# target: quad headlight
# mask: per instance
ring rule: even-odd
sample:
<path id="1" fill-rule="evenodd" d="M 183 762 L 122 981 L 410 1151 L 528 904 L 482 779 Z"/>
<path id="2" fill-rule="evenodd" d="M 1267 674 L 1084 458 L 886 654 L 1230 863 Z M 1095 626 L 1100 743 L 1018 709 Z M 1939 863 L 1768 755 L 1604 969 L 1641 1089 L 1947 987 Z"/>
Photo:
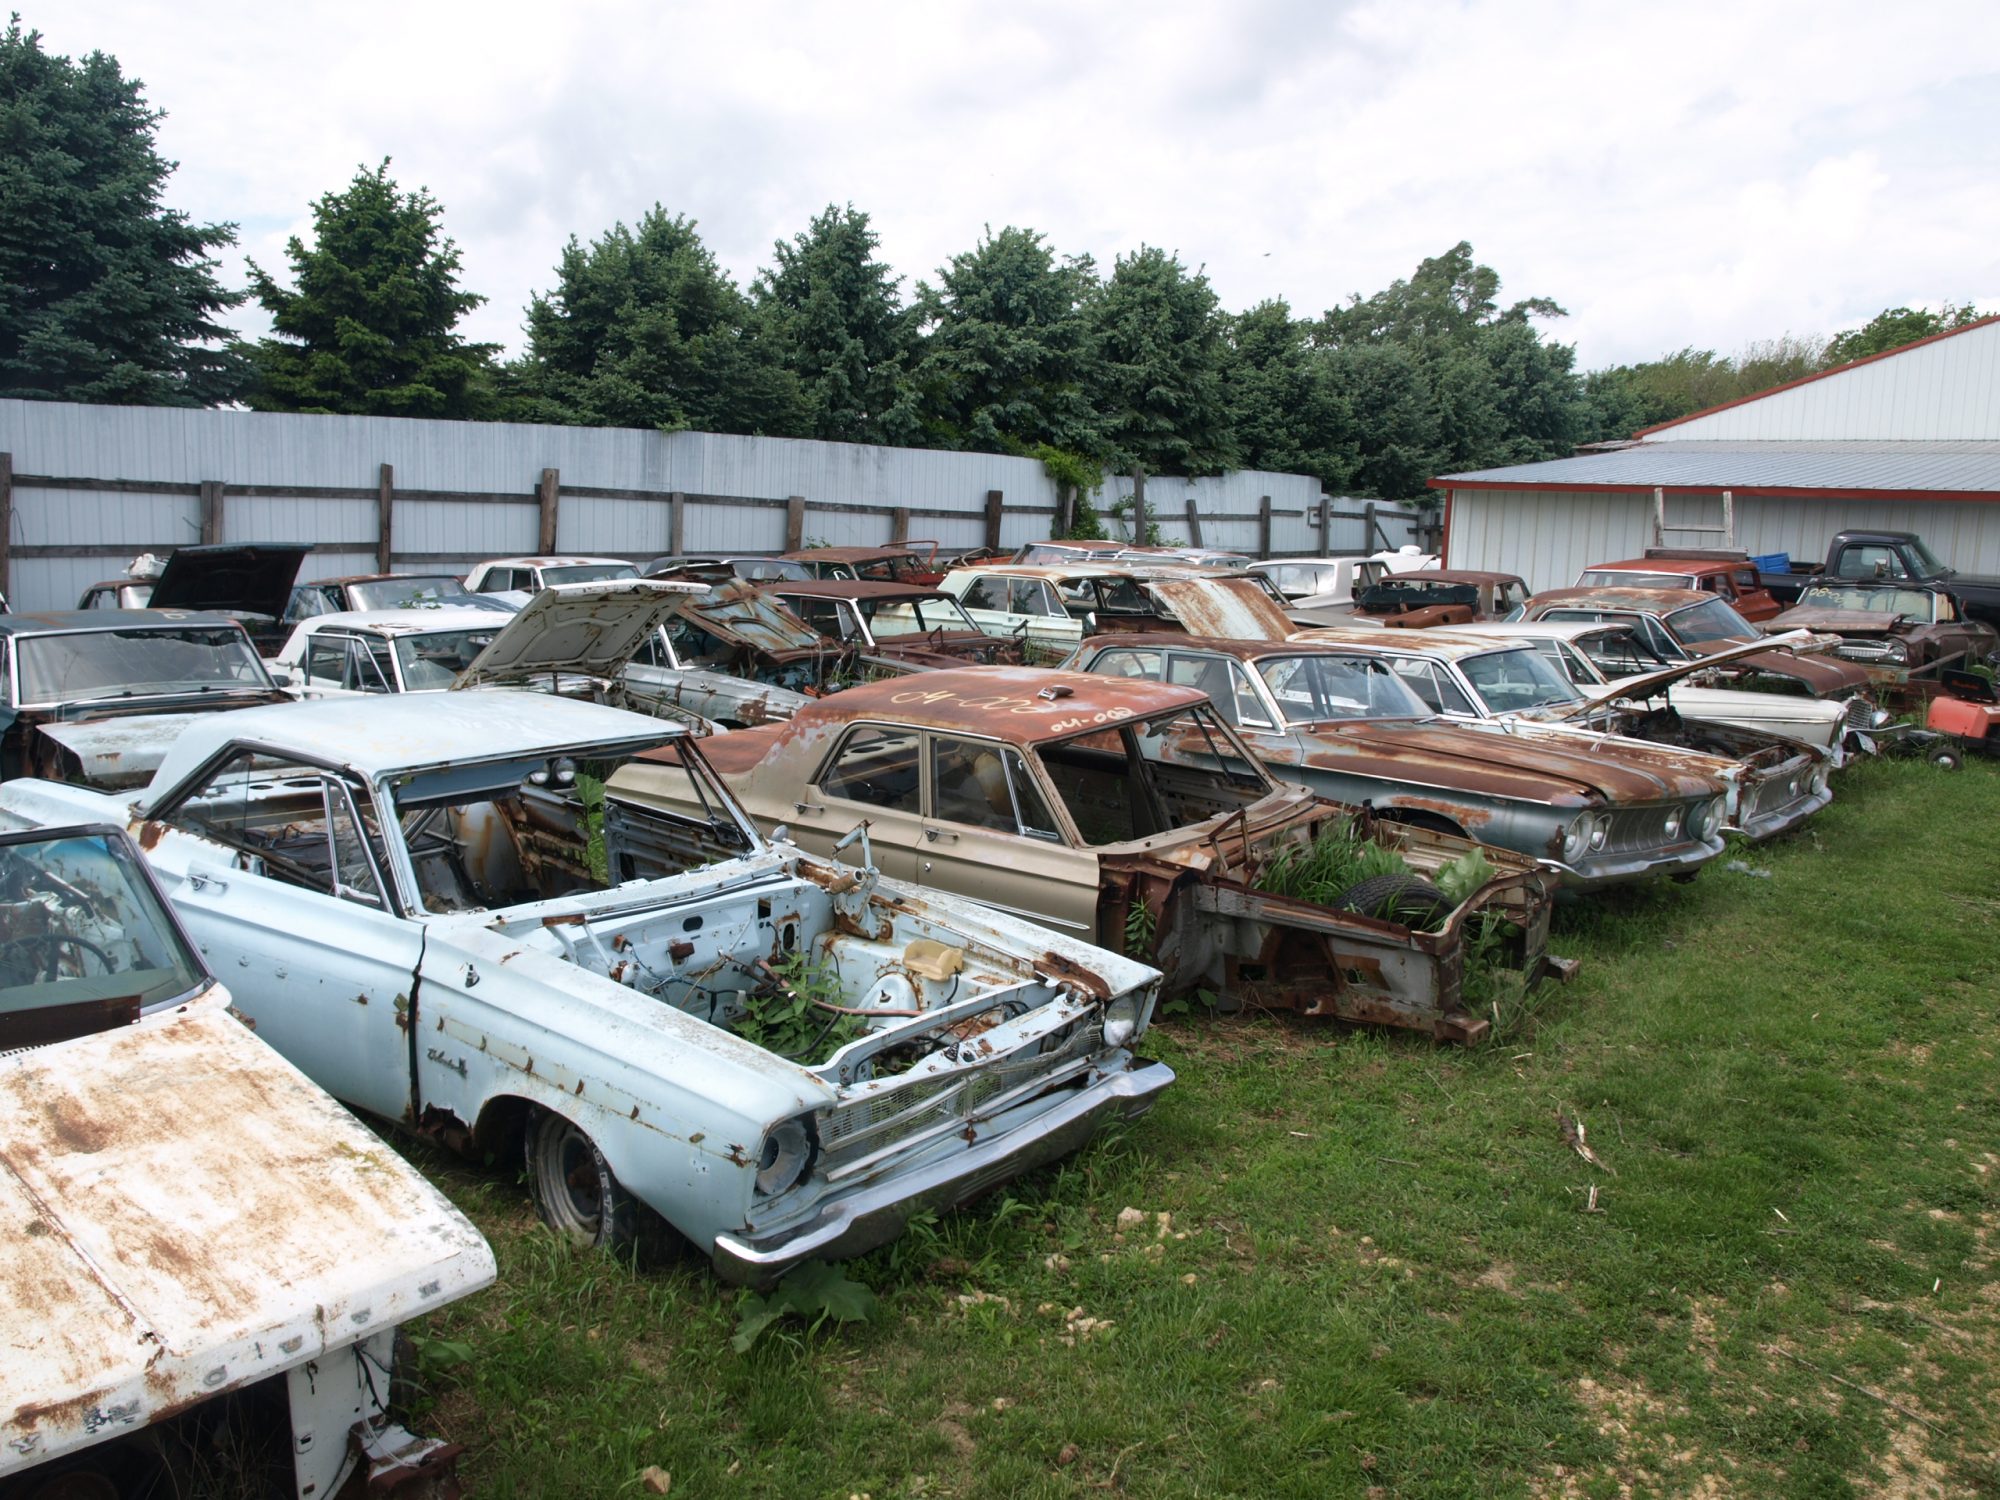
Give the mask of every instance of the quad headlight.
<path id="1" fill-rule="evenodd" d="M 767 1134 L 761 1149 L 755 1181 L 756 1193 L 765 1196 L 774 1196 L 795 1186 L 809 1173 L 814 1155 L 812 1134 L 803 1118 L 793 1118 L 780 1123 Z"/>
<path id="2" fill-rule="evenodd" d="M 1687 816 L 1687 831 L 1690 838 L 1705 839 L 1721 825 L 1725 815 L 1726 803 L 1724 798 L 1719 796 L 1694 804 L 1689 810 Z"/>
<path id="3" fill-rule="evenodd" d="M 1593 822 L 1592 816 L 1586 812 L 1575 818 L 1563 833 L 1562 855 L 1565 862 L 1573 863 L 1582 857 L 1588 845 Z"/>
<path id="4" fill-rule="evenodd" d="M 1112 1002 L 1106 1007 L 1103 1025 L 1103 1038 L 1106 1045 L 1112 1047 L 1124 1047 L 1136 1037 L 1139 1025 L 1140 1005 L 1137 997 L 1125 996 Z"/>
<path id="5" fill-rule="evenodd" d="M 1612 824 L 1612 815 L 1607 812 L 1597 814 L 1591 821 L 1589 837 L 1589 847 L 1594 852 L 1602 850 L 1606 845 Z"/>

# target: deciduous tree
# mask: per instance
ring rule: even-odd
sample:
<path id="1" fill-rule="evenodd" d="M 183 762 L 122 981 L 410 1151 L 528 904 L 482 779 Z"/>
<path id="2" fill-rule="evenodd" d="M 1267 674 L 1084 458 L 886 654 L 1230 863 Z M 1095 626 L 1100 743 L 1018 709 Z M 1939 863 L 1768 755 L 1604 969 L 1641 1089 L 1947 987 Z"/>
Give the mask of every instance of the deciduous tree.
<path id="1" fill-rule="evenodd" d="M 1236 448 L 1221 378 L 1227 352 L 1218 300 L 1201 270 L 1190 274 L 1174 254 L 1144 245 L 1135 254 L 1116 258 L 1113 273 L 1087 301 L 1095 395 L 1111 459 L 1122 469 L 1137 464 L 1154 473 L 1203 474 L 1218 472 L 1236 461 Z"/>

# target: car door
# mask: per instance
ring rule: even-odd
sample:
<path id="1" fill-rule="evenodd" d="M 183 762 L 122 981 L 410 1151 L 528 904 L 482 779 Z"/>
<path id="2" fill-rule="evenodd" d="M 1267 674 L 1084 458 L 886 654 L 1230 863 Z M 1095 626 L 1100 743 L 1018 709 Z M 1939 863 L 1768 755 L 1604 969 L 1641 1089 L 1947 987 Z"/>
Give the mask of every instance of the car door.
<path id="1" fill-rule="evenodd" d="M 789 823 L 795 841 L 811 852 L 831 856 L 833 845 L 864 820 L 869 824 L 869 841 L 876 865 L 885 876 L 915 882 L 919 847 L 923 843 L 921 731 L 911 726 L 863 722 L 850 727 L 795 802 Z M 837 857 L 858 865 L 862 857 L 858 842 Z"/>
<path id="2" fill-rule="evenodd" d="M 401 915 L 389 887 L 379 829 L 367 788 L 329 771 L 244 749 L 220 763 L 192 793 L 164 812 L 161 821 L 189 837 L 164 837 L 152 855 L 183 922 L 260 1036 L 326 1090 L 351 1105 L 394 1120 L 412 1108 L 411 1067 L 416 973 L 423 943 L 422 925 Z"/>
<path id="3" fill-rule="evenodd" d="M 1003 742 L 931 732 L 927 738 L 928 813 L 922 824 L 923 844 L 917 855 L 918 882 L 1091 941 L 1095 932 L 1098 878 L 1096 856 L 1071 848 L 1047 798 L 1020 750 Z"/>

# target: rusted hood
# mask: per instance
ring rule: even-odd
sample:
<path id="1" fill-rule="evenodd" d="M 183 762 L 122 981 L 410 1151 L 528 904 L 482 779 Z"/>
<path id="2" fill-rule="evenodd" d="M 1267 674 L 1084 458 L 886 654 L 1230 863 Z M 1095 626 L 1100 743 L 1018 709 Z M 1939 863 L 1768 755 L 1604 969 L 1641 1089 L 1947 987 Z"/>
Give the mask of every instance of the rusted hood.
<path id="1" fill-rule="evenodd" d="M 1302 731 L 1305 766 L 1383 776 L 1416 787 L 1431 786 L 1547 804 L 1641 804 L 1717 793 L 1721 787 L 1700 772 L 1647 764 L 1649 757 L 1628 755 L 1609 737 L 1588 748 L 1569 749 L 1542 736 L 1515 738 L 1504 733 L 1434 721 L 1418 723 L 1349 721 L 1321 725 Z"/>
<path id="2" fill-rule="evenodd" d="M 552 587 L 541 592 L 494 634 L 493 639 L 451 684 L 454 689 L 511 684 L 564 672 L 603 679 L 615 678 L 651 638 L 658 626 L 691 597 L 708 593 L 702 585 L 651 580 L 616 580 Z"/>
<path id="3" fill-rule="evenodd" d="M 1734 668 L 1794 678 L 1819 695 L 1843 694 L 1863 690 L 1884 677 L 1881 673 L 1827 656 L 1815 655 L 1797 655 L 1789 651 L 1762 649 L 1743 655 L 1733 655 L 1728 664 Z M 1686 649 L 1704 658 L 1712 658 L 1741 643 L 1731 642 L 1686 643 Z"/>
<path id="4" fill-rule="evenodd" d="M 1192 636 L 1242 640 L 1285 640 L 1297 628 L 1283 608 L 1257 584 L 1245 578 L 1205 578 L 1145 581 L 1144 587 Z"/>
<path id="5" fill-rule="evenodd" d="M 54 721 L 41 724 L 41 733 L 75 754 L 85 783 L 110 790 L 144 787 L 184 728 L 199 715 L 183 714 L 143 714 L 78 721 Z"/>
<path id="6" fill-rule="evenodd" d="M 7 1330 L 0 1473 L 132 1430 L 184 1404 L 256 1381 L 451 1301 L 494 1280 L 495 1261 L 477 1230 L 390 1147 L 228 1014 L 220 988 L 164 1017 L 0 1058 L 0 1210 L 9 1225 L 0 1280 L 0 1327 Z"/>
<path id="7" fill-rule="evenodd" d="M 1783 612 L 1767 623 L 1766 628 L 1770 631 L 1797 629 L 1828 632 L 1844 636 L 1865 635 L 1881 635 L 1897 632 L 1907 633 L 1910 627 L 1906 615 L 1840 609 L 1822 606 L 1800 606 Z"/>

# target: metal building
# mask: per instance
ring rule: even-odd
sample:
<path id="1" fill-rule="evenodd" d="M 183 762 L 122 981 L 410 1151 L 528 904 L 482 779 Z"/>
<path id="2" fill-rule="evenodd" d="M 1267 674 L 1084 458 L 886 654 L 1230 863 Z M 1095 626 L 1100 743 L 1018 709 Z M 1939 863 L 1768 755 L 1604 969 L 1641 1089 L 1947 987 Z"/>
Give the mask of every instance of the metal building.
<path id="1" fill-rule="evenodd" d="M 1716 547 L 1724 538 L 1707 528 L 1731 523 L 1732 544 L 1751 553 L 1818 558 L 1838 530 L 1861 527 L 1915 531 L 1949 564 L 1966 573 L 2000 574 L 2000 317 L 1995 317 L 1652 428 L 1567 459 L 1436 477 L 1429 484 L 1446 492 L 1445 549 L 1450 566 L 1517 571 L 1535 589 L 1568 585 L 1591 564 L 1639 556 L 1662 523 L 1668 543 Z"/>

